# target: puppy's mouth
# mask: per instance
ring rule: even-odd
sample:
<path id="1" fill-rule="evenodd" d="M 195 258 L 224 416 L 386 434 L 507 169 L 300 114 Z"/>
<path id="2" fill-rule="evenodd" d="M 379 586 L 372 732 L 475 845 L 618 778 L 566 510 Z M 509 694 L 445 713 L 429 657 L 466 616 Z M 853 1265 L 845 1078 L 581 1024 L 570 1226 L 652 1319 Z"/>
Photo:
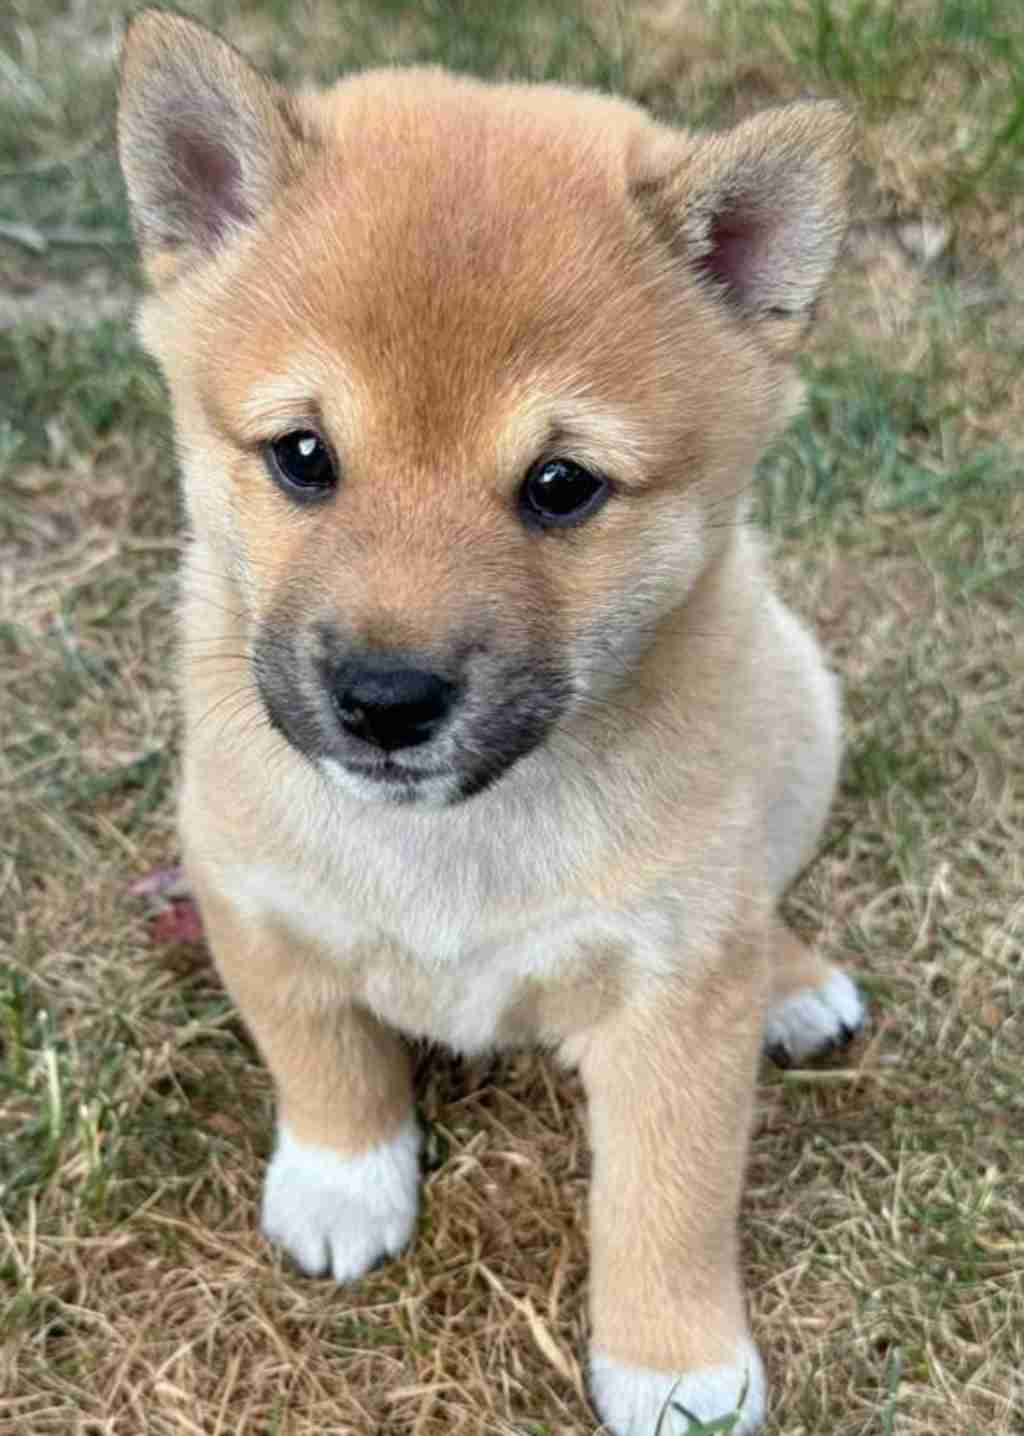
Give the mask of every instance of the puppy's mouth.
<path id="1" fill-rule="evenodd" d="M 319 765 L 341 789 L 353 797 L 372 802 L 433 807 L 445 807 L 460 803 L 492 786 L 525 752 L 488 765 L 478 765 L 469 770 L 454 765 L 445 767 L 413 768 L 391 761 L 376 763 L 360 763 L 330 755 L 320 756 Z"/>
<path id="2" fill-rule="evenodd" d="M 335 788 L 349 797 L 373 804 L 443 807 L 460 800 L 462 781 L 458 770 L 452 766 L 430 765 L 415 766 L 391 759 L 379 761 L 361 761 L 341 754 L 322 754 L 314 761 Z"/>
<path id="3" fill-rule="evenodd" d="M 366 802 L 405 805 L 411 804 L 446 805 L 457 795 L 459 781 L 457 773 L 450 767 L 414 767 L 389 759 L 365 762 L 336 754 L 321 753 L 312 760 L 334 787 L 346 795 Z"/>
<path id="4" fill-rule="evenodd" d="M 470 767 L 456 762 L 447 766 L 416 767 L 388 759 L 377 762 L 365 763 L 334 755 L 321 755 L 319 764 L 351 795 L 365 800 L 431 806 L 448 806 L 459 803 L 490 788 L 541 741 L 538 734 L 536 741 L 524 745 L 516 751 L 493 756 L 486 760 L 477 760 Z"/>
<path id="5" fill-rule="evenodd" d="M 376 762 L 361 762 L 348 759 L 335 759 L 337 766 L 356 777 L 379 783 L 402 783 L 412 786 L 429 780 L 450 779 L 457 775 L 451 766 L 414 766 L 386 757 Z"/>

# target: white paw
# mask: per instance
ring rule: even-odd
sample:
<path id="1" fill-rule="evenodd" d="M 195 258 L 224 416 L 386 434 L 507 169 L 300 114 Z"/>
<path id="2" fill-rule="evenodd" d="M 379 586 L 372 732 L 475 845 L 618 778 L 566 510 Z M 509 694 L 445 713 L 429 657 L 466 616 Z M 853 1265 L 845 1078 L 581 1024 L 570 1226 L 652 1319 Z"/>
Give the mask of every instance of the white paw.
<path id="1" fill-rule="evenodd" d="M 261 1229 L 269 1239 L 282 1245 L 307 1275 L 319 1275 L 329 1271 L 338 1282 L 352 1281 L 365 1274 L 382 1256 L 395 1256 L 411 1239 L 418 1206 L 420 1131 L 412 1117 L 391 1139 L 357 1156 L 345 1158 L 326 1147 L 298 1141 L 284 1124 L 279 1125 L 277 1144 L 265 1177 Z"/>
<path id="2" fill-rule="evenodd" d="M 836 971 L 820 987 L 803 989 L 790 996 L 770 1012 L 765 1027 L 765 1047 L 770 1056 L 782 1066 L 821 1053 L 846 1042 L 864 1023 L 866 1012 L 864 1002 L 855 984 L 844 972 Z"/>
<path id="3" fill-rule="evenodd" d="M 709 1366 L 678 1374 L 621 1364 L 596 1351 L 591 1358 L 590 1385 L 595 1408 L 613 1436 L 698 1436 L 705 1423 L 716 1422 L 715 1431 L 732 1436 L 749 1436 L 760 1428 L 765 1409 L 765 1387 L 763 1367 L 758 1352 L 751 1342 L 744 1343 L 736 1364 Z M 734 1415 L 736 1421 L 730 1425 L 728 1419 Z"/>

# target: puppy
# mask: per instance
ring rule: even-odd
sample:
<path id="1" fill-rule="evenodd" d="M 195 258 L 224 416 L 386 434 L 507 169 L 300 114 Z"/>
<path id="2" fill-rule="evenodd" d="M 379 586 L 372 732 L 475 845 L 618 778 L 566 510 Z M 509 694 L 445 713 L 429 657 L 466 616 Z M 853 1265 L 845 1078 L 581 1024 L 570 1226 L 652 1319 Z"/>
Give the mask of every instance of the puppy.
<path id="1" fill-rule="evenodd" d="M 125 43 L 119 129 L 121 159 L 150 288 L 139 327 L 170 385 L 190 528 L 180 591 L 185 742 L 180 832 L 216 962 L 273 1074 L 280 1102 L 276 1145 L 266 1178 L 262 1228 L 308 1272 L 350 1282 L 409 1242 L 416 1221 L 419 1140 L 404 1037 L 428 1037 L 463 1052 L 539 1042 L 582 1072 L 593 1148 L 590 1385 L 597 1412 L 615 1436 L 654 1436 L 739 1411 L 736 1433 L 757 1431 L 765 1406 L 763 1369 L 749 1333 L 737 1261 L 737 1214 L 761 1047 L 799 1060 L 849 1034 L 863 1019 L 856 987 L 779 924 L 776 899 L 813 850 L 830 802 L 839 753 L 837 693 L 811 635 L 774 595 L 744 510 L 754 463 L 800 402 L 792 364 L 844 231 L 849 123 L 831 103 L 794 103 L 713 135 L 671 131 L 625 101 L 549 86 L 489 85 L 429 68 L 361 73 L 321 92 L 286 93 L 196 23 L 152 9 L 132 22 Z"/>

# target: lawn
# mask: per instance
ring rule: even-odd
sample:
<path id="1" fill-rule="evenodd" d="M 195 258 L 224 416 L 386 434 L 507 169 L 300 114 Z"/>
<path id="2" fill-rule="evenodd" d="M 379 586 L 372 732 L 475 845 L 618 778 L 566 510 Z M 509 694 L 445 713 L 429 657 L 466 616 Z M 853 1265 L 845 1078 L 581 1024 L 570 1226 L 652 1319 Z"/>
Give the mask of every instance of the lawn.
<path id="1" fill-rule="evenodd" d="M 858 973 L 871 1003 L 871 1026 L 842 1060 L 807 1070 L 764 1070 L 742 1223 L 754 1331 L 769 1363 L 775 1436 L 1008 1436 L 1024 1430 L 1024 124 L 1024 10 L 1016 0 L 690 0 L 669 4 L 365 0 L 186 3 L 283 79 L 322 78 L 367 62 L 429 58 L 481 73 L 564 79 L 630 93 L 668 120 L 714 125 L 798 94 L 838 95 L 861 119 L 854 223 L 840 272 L 805 355 L 808 409 L 761 467 L 753 517 L 770 531 L 784 591 L 816 627 L 845 686 L 847 745 L 841 790 L 818 856 L 786 899 L 790 921 Z M 202 950 L 132 885 L 175 860 L 174 794 L 178 757 L 171 612 L 180 525 L 162 384 L 132 338 L 131 308 L 139 284 L 112 143 L 113 68 L 124 7 L 107 0 L 4 0 L 0 43 L 0 1436 L 450 1436 L 589 1436 L 596 1428 L 583 1389 L 586 1149 L 577 1084 L 532 1053 L 472 1064 L 424 1051 L 417 1086 L 429 1137 L 424 1217 L 412 1251 L 346 1291 L 302 1278 L 257 1235 L 257 1202 L 273 1118 L 270 1085 Z"/>

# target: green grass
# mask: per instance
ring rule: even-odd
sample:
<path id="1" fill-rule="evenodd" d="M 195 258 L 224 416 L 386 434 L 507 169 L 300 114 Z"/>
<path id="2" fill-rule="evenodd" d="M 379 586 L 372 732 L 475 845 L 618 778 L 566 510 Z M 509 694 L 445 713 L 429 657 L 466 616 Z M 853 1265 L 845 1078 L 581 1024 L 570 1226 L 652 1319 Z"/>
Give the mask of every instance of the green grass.
<path id="1" fill-rule="evenodd" d="M 808 408 L 776 450 L 763 463 L 755 498 L 759 519 L 769 528 L 787 536 L 806 524 L 835 528 L 845 522 L 855 526 L 871 515 L 914 513 L 926 516 L 978 508 L 994 514 L 1019 485 L 1019 461 L 1007 443 L 961 447 L 956 435 L 957 398 L 943 396 L 939 386 L 948 376 L 934 374 L 927 363 L 914 371 L 885 368 L 874 356 L 853 351 L 807 369 Z M 941 346 L 937 359 L 943 363 L 948 353 Z"/>
<path id="2" fill-rule="evenodd" d="M 771 534 L 787 594 L 816 624 L 844 683 L 848 738 L 841 788 L 819 857 L 787 901 L 790 919 L 863 974 L 874 1024 L 850 1065 L 764 1076 L 742 1229 L 756 1333 L 769 1355 L 777 1432 L 930 1436 L 935 1430 L 1009 1436 L 1024 1422 L 1024 1257 L 1019 1175 L 1024 1151 L 1024 637 L 1024 508 L 1020 234 L 1024 225 L 1024 15 L 1006 0 L 769 0 L 694 8 L 686 31 L 625 8 L 544 3 L 264 3 L 191 6 L 285 80 L 398 59 L 448 63 L 476 73 L 561 78 L 641 95 L 666 116 L 719 120 L 808 91 L 840 95 L 862 119 L 857 242 L 803 362 L 808 408 L 760 469 L 754 516 Z M 163 388 L 132 336 L 129 312 L 137 274 L 112 146 L 116 4 L 10 0 L 0 20 L 0 1282 L 4 1364 L 0 1435 L 140 1430 L 248 1431 L 388 1430 L 592 1431 L 573 1365 L 583 1345 L 585 1156 L 576 1085 L 531 1055 L 489 1066 L 423 1060 L 419 1099 L 433 1131 L 423 1230 L 414 1252 L 342 1296 L 277 1265 L 255 1235 L 259 1179 L 269 1133 L 270 1085 L 201 952 L 155 945 L 131 880 L 176 856 L 173 802 L 177 765 L 171 610 L 179 517 Z M 924 215 L 949 229 L 941 260 L 928 266 L 900 247 L 899 223 Z"/>
<path id="3" fill-rule="evenodd" d="M 975 103 L 977 132 L 963 149 L 952 147 L 949 162 L 960 184 L 970 187 L 980 182 L 1010 182 L 1019 174 L 1022 103 L 1024 99 L 1024 24 L 1016 7 L 1006 0 L 765 0 L 755 8 L 737 0 L 727 0 L 719 9 L 720 22 L 733 44 L 772 51 L 814 88 L 848 99 L 870 120 L 912 113 L 921 107 L 922 92 L 939 77 L 963 102 L 969 94 Z"/>

